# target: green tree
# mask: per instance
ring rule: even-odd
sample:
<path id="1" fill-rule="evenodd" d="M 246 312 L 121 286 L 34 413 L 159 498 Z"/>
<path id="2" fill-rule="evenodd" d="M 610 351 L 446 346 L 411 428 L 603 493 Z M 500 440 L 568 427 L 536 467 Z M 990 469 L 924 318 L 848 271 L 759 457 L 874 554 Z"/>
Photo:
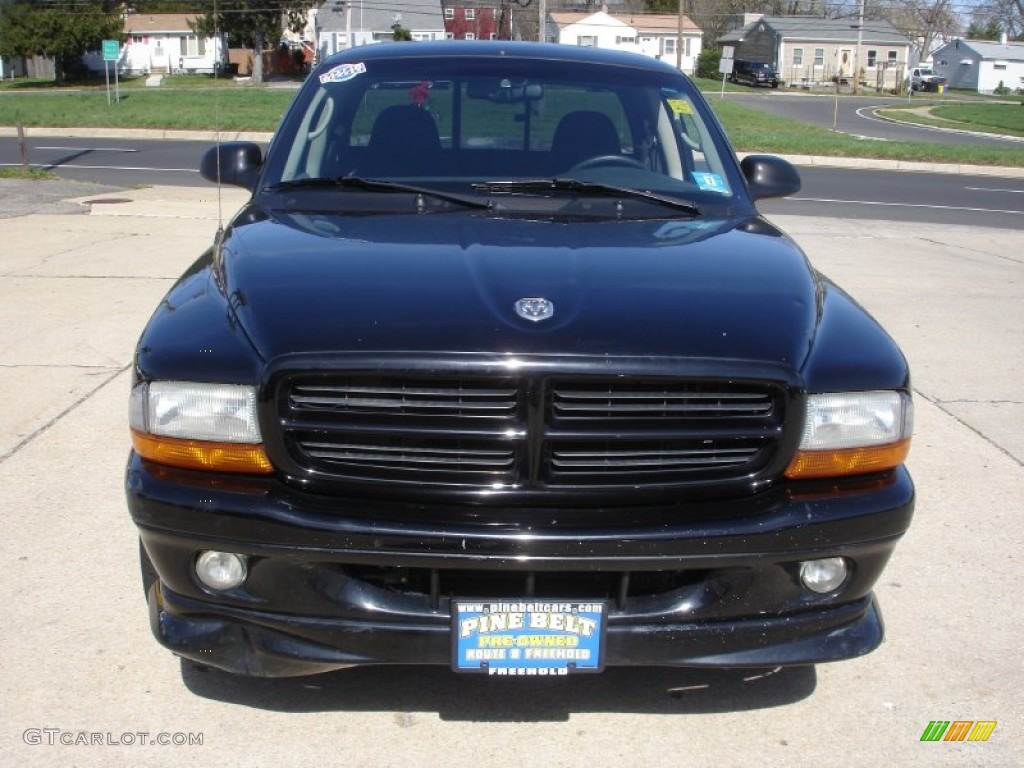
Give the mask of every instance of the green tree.
<path id="1" fill-rule="evenodd" d="M 1007 34 L 1009 40 L 1024 40 L 1024 0 L 978 0 L 974 5 L 971 14 L 972 26 L 977 23 L 984 30 L 988 31 L 994 23 L 999 25 L 1001 31 Z M 997 38 L 981 38 L 985 39 L 999 39 Z"/>
<path id="2" fill-rule="evenodd" d="M 56 84 L 63 84 L 69 74 L 83 72 L 82 55 L 88 51 L 99 50 L 103 39 L 122 39 L 123 22 L 120 13 L 121 3 L 110 0 L 10 0 L 0 4 L 0 56 L 8 57 L 41 55 L 54 58 Z"/>
<path id="3" fill-rule="evenodd" d="M 253 49 L 253 81 L 263 83 L 262 52 L 269 47 L 275 47 L 282 32 L 286 27 L 294 31 L 299 31 L 304 27 L 308 10 L 316 3 L 305 0 L 219 0 L 215 3 L 211 0 L 138 0 L 131 5 L 137 13 L 175 12 L 196 14 L 195 32 L 200 35 L 213 37 L 219 34 L 227 34 L 229 46 Z"/>
<path id="4" fill-rule="evenodd" d="M 719 68 L 722 56 L 722 48 L 714 47 L 702 49 L 698 57 L 696 67 L 696 75 L 703 78 L 718 79 L 720 76 Z"/>
<path id="5" fill-rule="evenodd" d="M 392 25 L 393 37 L 393 41 L 412 41 L 411 31 L 403 27 L 399 24 Z"/>
<path id="6" fill-rule="evenodd" d="M 990 19 L 986 22 L 973 21 L 968 28 L 966 34 L 967 39 L 978 40 L 999 40 L 1003 30 L 1001 25 L 997 19 Z"/>

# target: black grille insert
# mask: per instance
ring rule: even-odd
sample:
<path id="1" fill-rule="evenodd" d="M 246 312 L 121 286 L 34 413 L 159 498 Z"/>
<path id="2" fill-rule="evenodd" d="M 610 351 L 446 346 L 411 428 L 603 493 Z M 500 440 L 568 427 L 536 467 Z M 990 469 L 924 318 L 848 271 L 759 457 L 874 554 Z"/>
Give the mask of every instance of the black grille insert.
<path id="1" fill-rule="evenodd" d="M 515 416 L 518 406 L 517 389 L 506 382 L 496 381 L 451 381 L 437 382 L 385 377 L 363 379 L 354 377 L 350 379 L 333 379 L 322 382 L 296 384 L 289 393 L 289 406 L 293 413 L 346 418 L 408 418 L 425 417 L 431 419 L 507 419 Z"/>
<path id="2" fill-rule="evenodd" d="M 711 385 L 697 382 L 682 382 L 639 384 L 634 382 L 588 383 L 571 382 L 554 387 L 552 398 L 553 416 L 559 420 L 621 420 L 732 419 L 755 418 L 771 415 L 773 402 L 768 392 Z"/>
<path id="3" fill-rule="evenodd" d="M 428 373 L 400 374 L 295 373 L 281 377 L 276 396 L 281 442 L 295 472 L 314 482 L 362 483 L 523 492 L 583 488 L 632 492 L 648 487 L 662 489 L 711 482 L 748 481 L 771 462 L 784 429 L 785 393 L 781 386 L 749 382 L 617 377 L 524 375 L 436 376 Z"/>

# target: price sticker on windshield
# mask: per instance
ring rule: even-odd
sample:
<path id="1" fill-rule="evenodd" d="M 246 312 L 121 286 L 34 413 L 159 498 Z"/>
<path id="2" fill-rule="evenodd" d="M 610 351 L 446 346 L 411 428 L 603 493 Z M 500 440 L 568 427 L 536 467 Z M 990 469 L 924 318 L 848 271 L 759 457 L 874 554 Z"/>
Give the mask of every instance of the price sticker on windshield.
<path id="1" fill-rule="evenodd" d="M 668 99 L 667 102 L 669 106 L 676 115 L 689 115 L 693 114 L 693 109 L 689 102 L 683 99 Z"/>

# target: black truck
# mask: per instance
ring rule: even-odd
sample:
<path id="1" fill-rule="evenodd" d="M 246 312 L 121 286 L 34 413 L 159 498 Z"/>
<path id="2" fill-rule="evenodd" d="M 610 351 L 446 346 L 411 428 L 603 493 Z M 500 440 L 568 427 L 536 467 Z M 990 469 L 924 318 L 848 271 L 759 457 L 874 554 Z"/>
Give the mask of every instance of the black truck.
<path id="1" fill-rule="evenodd" d="M 800 179 L 791 164 L 765 155 L 738 160 L 700 93 L 680 71 L 654 59 L 569 46 L 463 42 L 366 45 L 324 61 L 299 91 L 267 150 L 246 141 L 215 145 L 201 160 L 204 177 L 251 190 L 251 198 L 160 303 L 138 341 L 130 401 L 131 452 L 125 477 L 128 507 L 140 534 L 143 583 L 155 636 L 184 659 L 236 673 L 269 676 L 298 675 L 364 664 L 443 664 L 462 672 L 504 676 L 563 675 L 617 665 L 765 666 L 825 662 L 868 653 L 884 633 L 872 587 L 911 520 L 914 490 L 904 465 L 913 423 L 908 365 L 895 343 L 853 299 L 815 269 L 794 242 L 756 212 L 755 200 L 795 193 Z"/>

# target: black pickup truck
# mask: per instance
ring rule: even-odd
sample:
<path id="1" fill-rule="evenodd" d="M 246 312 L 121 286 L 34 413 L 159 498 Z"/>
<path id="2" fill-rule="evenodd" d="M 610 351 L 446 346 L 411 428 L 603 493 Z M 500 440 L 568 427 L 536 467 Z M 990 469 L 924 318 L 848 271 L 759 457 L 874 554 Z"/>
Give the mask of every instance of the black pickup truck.
<path id="1" fill-rule="evenodd" d="M 252 197 L 162 300 L 138 341 L 130 403 L 132 450 L 125 475 L 128 505 L 140 535 L 143 580 L 154 634 L 172 652 L 199 663 L 250 675 L 296 675 L 375 663 L 436 664 L 488 675 L 561 675 L 617 665 L 766 666 L 822 662 L 866 654 L 881 642 L 883 629 L 872 587 L 912 518 L 913 488 L 905 464 L 913 412 L 907 364 L 894 342 L 854 300 L 812 267 L 797 245 L 755 211 L 756 199 L 795 193 L 800 179 L 788 162 L 761 155 L 738 160 L 700 93 L 682 73 L 655 59 L 568 46 L 463 42 L 365 46 L 327 59 L 295 97 L 268 149 L 240 141 L 212 147 L 200 164 L 206 178 L 249 188 Z"/>

